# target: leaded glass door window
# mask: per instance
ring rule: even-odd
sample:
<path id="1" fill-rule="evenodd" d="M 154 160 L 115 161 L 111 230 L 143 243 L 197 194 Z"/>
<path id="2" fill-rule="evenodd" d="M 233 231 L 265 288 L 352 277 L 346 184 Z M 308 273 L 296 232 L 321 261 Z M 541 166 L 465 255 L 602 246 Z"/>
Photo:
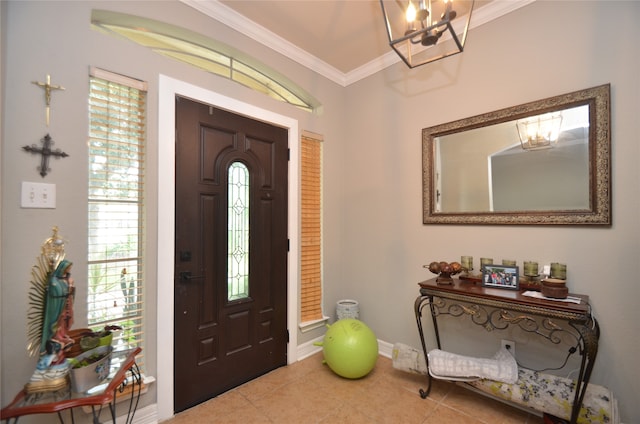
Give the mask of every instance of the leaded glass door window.
<path id="1" fill-rule="evenodd" d="M 231 301 L 249 297 L 249 209 L 250 205 L 249 198 L 250 193 L 249 178 L 249 170 L 242 162 L 234 162 L 229 166 L 228 179 L 228 284 L 227 299 Z"/>

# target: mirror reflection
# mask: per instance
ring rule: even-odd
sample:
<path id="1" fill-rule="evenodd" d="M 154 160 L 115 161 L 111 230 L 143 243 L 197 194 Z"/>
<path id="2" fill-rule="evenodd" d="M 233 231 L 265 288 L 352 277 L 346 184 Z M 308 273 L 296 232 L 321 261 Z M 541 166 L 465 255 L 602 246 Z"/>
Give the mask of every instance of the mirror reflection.
<path id="1" fill-rule="evenodd" d="M 526 143 L 530 137 L 520 136 L 518 128 L 525 120 L 515 120 L 434 138 L 436 165 L 434 170 L 437 187 L 436 212 L 457 212 L 574 210 L 587 210 L 589 206 L 589 109 L 587 105 L 561 110 L 553 116 L 557 119 L 558 129 L 542 131 L 550 136 L 544 139 L 547 144 L 528 147 Z M 530 123 L 538 123 L 545 114 L 526 119 Z"/>
<path id="2" fill-rule="evenodd" d="M 569 93 L 423 129 L 423 223 L 428 224 L 530 224 L 611 225 L 610 114 L 610 84 Z"/>

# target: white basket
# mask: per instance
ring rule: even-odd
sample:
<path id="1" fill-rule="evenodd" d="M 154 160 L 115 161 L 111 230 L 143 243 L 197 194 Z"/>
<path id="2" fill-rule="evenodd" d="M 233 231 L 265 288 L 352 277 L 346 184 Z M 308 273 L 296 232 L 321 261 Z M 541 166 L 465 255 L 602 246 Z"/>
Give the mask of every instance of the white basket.
<path id="1" fill-rule="evenodd" d="M 359 319 L 359 303 L 355 300 L 348 299 L 344 299 L 337 302 L 336 310 L 337 320 L 348 318 L 355 319 Z"/>

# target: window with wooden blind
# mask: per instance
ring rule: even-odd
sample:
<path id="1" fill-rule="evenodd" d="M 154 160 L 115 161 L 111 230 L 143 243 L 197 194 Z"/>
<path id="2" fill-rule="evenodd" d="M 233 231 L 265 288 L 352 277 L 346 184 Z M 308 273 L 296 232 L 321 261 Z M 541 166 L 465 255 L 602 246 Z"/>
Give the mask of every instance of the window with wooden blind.
<path id="1" fill-rule="evenodd" d="M 144 298 L 144 186 L 146 123 L 146 83 L 92 67 L 90 74 L 89 113 L 88 264 L 88 293 L 87 306 L 89 327 L 96 332 L 111 324 L 124 328 L 114 339 L 114 344 L 126 347 L 142 347 L 144 340 L 143 326 Z"/>
<path id="2" fill-rule="evenodd" d="M 317 135 L 304 132 L 301 141 L 301 266 L 301 323 L 323 319 L 322 306 L 322 229 L 321 208 L 322 200 L 321 193 L 322 177 L 321 173 L 322 167 L 322 137 Z"/>

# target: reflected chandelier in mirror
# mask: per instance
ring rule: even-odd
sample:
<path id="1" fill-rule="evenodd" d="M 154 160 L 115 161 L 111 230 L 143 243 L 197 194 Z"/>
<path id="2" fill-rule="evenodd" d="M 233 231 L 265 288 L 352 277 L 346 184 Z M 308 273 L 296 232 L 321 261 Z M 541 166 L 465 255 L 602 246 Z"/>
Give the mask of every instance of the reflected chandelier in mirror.
<path id="1" fill-rule="evenodd" d="M 610 114 L 610 84 L 598 86 L 423 129 L 423 223 L 428 224 L 594 225 L 611 225 Z"/>

